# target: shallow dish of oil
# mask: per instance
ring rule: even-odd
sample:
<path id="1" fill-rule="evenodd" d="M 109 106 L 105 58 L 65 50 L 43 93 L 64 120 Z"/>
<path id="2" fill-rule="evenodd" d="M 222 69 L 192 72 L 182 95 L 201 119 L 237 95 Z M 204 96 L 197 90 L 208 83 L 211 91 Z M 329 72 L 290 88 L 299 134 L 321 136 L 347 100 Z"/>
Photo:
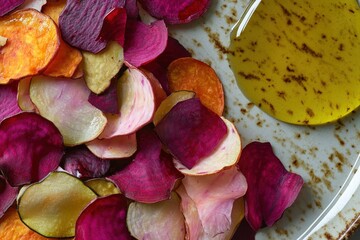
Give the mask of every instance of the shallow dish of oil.
<path id="1" fill-rule="evenodd" d="M 235 123 L 242 137 L 244 145 L 252 141 L 271 142 L 274 151 L 288 170 L 299 174 L 304 178 L 305 184 L 293 206 L 286 210 L 281 220 L 272 227 L 261 230 L 257 235 L 256 239 L 301 239 L 309 236 L 313 239 L 338 239 L 342 236 L 348 235 L 355 226 L 360 212 L 360 193 L 356 189 L 358 181 L 353 181 L 358 167 L 357 159 L 360 153 L 360 111 L 356 110 L 337 121 L 319 126 L 307 126 L 288 124 L 271 117 L 247 99 L 237 86 L 236 80 L 227 60 L 231 29 L 253 1 L 243 0 L 220 0 L 212 2 L 211 7 L 205 16 L 192 24 L 184 26 L 173 26 L 170 31 L 184 46 L 192 52 L 194 57 L 209 63 L 215 70 L 223 82 L 226 98 L 226 108 L 225 115 Z M 342 198 L 345 194 L 351 196 L 351 201 L 347 201 L 349 197 Z M 337 205 L 339 198 L 342 202 Z"/>

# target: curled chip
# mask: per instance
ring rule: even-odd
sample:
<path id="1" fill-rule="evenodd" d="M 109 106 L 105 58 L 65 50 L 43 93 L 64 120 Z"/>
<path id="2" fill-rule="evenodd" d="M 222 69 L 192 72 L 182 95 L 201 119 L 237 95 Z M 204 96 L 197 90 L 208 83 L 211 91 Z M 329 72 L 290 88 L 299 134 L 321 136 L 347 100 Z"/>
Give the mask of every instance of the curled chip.
<path id="1" fill-rule="evenodd" d="M 0 62 L 3 62 L 0 66 L 0 84 L 6 84 L 12 79 L 19 79 L 26 76 L 38 74 L 43 69 L 46 67 L 56 54 L 60 44 L 59 33 L 55 24 L 49 17 L 32 9 L 28 9 L 15 12 L 0 19 L 0 35 L 8 39 L 7 44 L 1 49 L 0 56 Z"/>

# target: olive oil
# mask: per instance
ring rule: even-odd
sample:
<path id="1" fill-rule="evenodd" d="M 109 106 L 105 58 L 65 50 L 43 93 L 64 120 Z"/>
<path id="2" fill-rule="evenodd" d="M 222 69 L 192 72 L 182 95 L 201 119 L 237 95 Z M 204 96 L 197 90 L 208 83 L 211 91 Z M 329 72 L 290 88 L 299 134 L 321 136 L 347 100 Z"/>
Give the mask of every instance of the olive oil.
<path id="1" fill-rule="evenodd" d="M 248 21 L 243 30 L 240 21 L 234 28 L 231 35 L 231 42 L 228 57 L 231 66 L 237 79 L 238 85 L 246 97 L 261 108 L 265 112 L 282 121 L 295 124 L 322 124 L 336 120 L 346 115 L 357 108 L 360 104 L 360 9 L 356 0 L 262 0 L 250 18 L 242 21 Z"/>

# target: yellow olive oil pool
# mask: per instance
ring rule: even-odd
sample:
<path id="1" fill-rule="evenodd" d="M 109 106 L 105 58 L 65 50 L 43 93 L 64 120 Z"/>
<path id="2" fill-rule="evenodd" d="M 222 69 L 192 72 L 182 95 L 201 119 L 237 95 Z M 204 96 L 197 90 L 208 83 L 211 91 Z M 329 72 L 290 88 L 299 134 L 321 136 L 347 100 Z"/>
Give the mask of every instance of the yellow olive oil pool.
<path id="1" fill-rule="evenodd" d="M 356 0 L 262 0 L 242 30 L 239 29 L 240 21 L 234 28 L 231 35 L 231 42 L 228 57 L 232 69 L 236 77 L 239 87 L 248 99 L 270 115 L 282 121 L 295 124 L 315 125 L 334 121 L 350 113 L 360 105 L 360 9 Z"/>

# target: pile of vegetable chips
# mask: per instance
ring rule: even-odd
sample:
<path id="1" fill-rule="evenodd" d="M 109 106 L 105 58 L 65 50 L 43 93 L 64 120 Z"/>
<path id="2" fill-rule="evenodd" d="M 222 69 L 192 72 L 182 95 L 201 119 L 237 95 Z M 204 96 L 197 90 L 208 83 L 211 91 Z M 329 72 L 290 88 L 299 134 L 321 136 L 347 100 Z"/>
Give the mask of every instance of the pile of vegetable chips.
<path id="1" fill-rule="evenodd" d="M 231 239 L 241 221 L 247 221 L 254 232 L 265 226 L 271 226 L 294 201 L 304 183 L 301 177 L 287 171 L 273 152 L 270 143 L 253 142 L 242 149 L 241 137 L 235 125 L 223 116 L 224 104 L 224 93 L 221 81 L 212 67 L 195 58 L 175 39 L 169 36 L 167 28 L 170 24 L 185 24 L 201 17 L 211 5 L 210 0 L 103 0 L 0 0 L 0 218 L 0 239 L 31 239 L 64 238 L 107 240 L 120 239 Z"/>

